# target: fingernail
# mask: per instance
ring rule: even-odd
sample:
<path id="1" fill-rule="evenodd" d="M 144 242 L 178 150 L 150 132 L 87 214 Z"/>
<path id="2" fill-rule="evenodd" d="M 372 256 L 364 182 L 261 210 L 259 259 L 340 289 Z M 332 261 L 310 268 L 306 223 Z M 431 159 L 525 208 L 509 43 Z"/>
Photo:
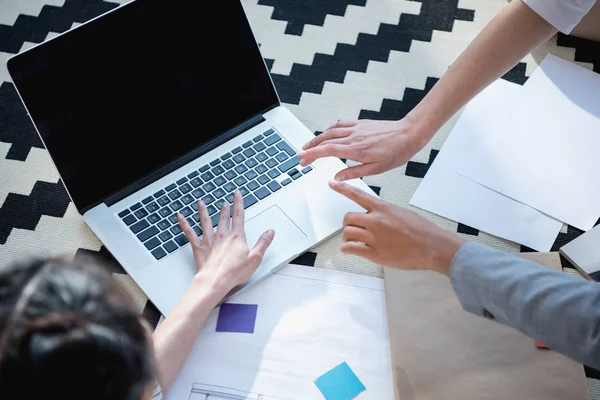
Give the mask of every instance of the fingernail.
<path id="1" fill-rule="evenodd" d="M 302 151 L 297 155 L 301 158 L 304 157 L 306 154 L 306 152 Z"/>
<path id="2" fill-rule="evenodd" d="M 344 180 L 342 178 L 341 176 L 337 176 L 333 179 L 335 179 L 336 183 L 338 183 Z"/>
<path id="3" fill-rule="evenodd" d="M 234 192 L 235 195 L 240 195 L 241 193 L 237 188 Z"/>
<path id="4" fill-rule="evenodd" d="M 275 234 L 275 230 L 271 229 L 269 229 L 267 233 L 269 236 L 274 236 Z"/>
<path id="5" fill-rule="evenodd" d="M 334 180 L 330 181 L 329 182 L 330 186 L 337 186 L 338 184 L 338 182 Z"/>
<path id="6" fill-rule="evenodd" d="M 179 212 L 177 212 L 177 217 L 179 218 L 183 218 L 182 214 Z"/>
<path id="7" fill-rule="evenodd" d="M 301 148 L 304 150 L 308 147 L 308 143 L 306 144 Z"/>

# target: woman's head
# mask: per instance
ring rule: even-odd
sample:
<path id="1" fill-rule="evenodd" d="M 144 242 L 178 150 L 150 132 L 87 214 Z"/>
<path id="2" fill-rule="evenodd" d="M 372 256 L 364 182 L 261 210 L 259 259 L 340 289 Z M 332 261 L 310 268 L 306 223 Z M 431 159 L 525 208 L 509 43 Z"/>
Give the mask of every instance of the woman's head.
<path id="1" fill-rule="evenodd" d="M 115 281 L 107 273 L 93 266 L 82 266 L 59 260 L 48 260 L 0 268 L 0 397 L 8 399 L 25 399 L 34 398 L 139 400 L 151 384 L 154 370 L 148 334 L 134 309 L 131 301 Z"/>

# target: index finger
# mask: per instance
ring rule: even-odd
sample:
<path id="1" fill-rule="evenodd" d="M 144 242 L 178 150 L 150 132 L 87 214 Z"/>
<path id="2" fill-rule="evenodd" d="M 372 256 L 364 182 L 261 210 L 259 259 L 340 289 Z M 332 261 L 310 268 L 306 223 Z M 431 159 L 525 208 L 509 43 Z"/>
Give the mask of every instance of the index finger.
<path id="1" fill-rule="evenodd" d="M 324 144 L 301 152 L 297 155 L 301 158 L 301 165 L 307 165 L 313 162 L 314 160 L 325 157 L 335 157 L 349 159 L 353 159 L 354 152 L 354 148 L 350 145 L 332 144 Z"/>
<path id="2" fill-rule="evenodd" d="M 368 211 L 372 211 L 376 206 L 378 204 L 379 200 L 375 197 L 366 193 L 360 189 L 346 183 L 337 181 L 331 181 L 329 184 L 332 189 L 337 192 L 343 195 L 351 200 L 355 202 Z"/>
<path id="3" fill-rule="evenodd" d="M 234 232 L 244 233 L 244 208 L 242 196 L 239 190 L 235 190 L 234 195 L 233 205 L 232 228 Z"/>

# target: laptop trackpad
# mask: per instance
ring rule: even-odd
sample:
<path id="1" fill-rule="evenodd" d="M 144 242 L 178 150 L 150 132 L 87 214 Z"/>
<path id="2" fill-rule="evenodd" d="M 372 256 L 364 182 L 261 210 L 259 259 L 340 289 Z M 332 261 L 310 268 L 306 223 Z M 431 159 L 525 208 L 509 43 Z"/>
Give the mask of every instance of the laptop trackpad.
<path id="1" fill-rule="evenodd" d="M 245 222 L 245 229 L 248 245 L 251 250 L 262 234 L 269 229 L 275 229 L 275 236 L 273 241 L 267 250 L 260 269 L 264 267 L 268 267 L 272 268 L 283 262 L 302 251 L 306 236 L 278 206 L 273 206 Z M 274 265 L 275 260 L 278 264 Z"/>

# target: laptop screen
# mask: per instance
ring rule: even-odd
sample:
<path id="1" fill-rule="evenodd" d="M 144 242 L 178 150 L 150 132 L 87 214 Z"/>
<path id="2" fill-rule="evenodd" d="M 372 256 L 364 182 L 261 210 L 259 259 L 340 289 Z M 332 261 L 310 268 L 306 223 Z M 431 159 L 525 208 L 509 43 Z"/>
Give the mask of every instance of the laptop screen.
<path id="1" fill-rule="evenodd" d="M 8 61 L 10 73 L 78 209 L 87 208 L 129 184 L 174 160 L 278 102 L 276 94 L 239 0 L 220 0 L 212 2 L 181 0 L 138 0 Z"/>

